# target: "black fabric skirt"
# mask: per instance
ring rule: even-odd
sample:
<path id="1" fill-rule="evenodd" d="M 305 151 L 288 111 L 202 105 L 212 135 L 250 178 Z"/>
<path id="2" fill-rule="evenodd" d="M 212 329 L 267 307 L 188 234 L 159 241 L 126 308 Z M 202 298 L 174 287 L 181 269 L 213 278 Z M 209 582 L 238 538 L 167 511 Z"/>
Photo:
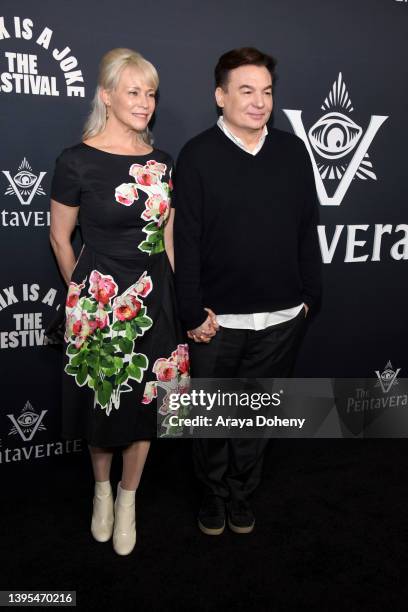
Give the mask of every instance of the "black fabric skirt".
<path id="1" fill-rule="evenodd" d="M 62 436 L 67 439 L 83 438 L 92 446 L 105 447 L 124 446 L 138 440 L 148 440 L 157 437 L 158 407 L 156 399 L 158 387 L 175 388 L 187 380 L 189 372 L 188 348 L 178 322 L 172 270 L 165 252 L 149 256 L 142 254 L 127 258 L 114 258 L 85 246 L 76 265 L 68 291 L 66 305 L 66 326 L 64 346 L 62 397 Z"/>

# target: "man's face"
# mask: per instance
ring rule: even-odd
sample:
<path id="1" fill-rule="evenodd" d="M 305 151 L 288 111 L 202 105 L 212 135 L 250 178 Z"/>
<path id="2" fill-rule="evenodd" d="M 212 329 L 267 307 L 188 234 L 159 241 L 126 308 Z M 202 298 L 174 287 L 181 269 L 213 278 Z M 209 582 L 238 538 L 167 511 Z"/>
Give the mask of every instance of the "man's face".
<path id="1" fill-rule="evenodd" d="M 272 77 L 266 66 L 246 65 L 230 71 L 225 89 L 218 87 L 215 92 L 217 105 L 222 108 L 224 119 L 233 127 L 243 130 L 261 130 L 269 119 L 273 108 L 272 87 Z"/>

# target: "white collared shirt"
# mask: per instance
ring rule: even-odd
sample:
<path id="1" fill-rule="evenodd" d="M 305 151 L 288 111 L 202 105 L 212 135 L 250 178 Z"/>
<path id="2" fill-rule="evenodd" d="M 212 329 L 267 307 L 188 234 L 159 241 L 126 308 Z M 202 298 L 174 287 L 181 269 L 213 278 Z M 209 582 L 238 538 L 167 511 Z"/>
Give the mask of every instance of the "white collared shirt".
<path id="1" fill-rule="evenodd" d="M 251 152 L 241 139 L 231 132 L 231 131 L 227 126 L 224 120 L 222 114 L 217 121 L 218 127 L 222 130 L 227 137 L 231 140 L 239 147 L 248 153 L 254 156 L 260 151 L 265 141 L 268 131 L 266 124 L 263 129 L 262 133 L 256 146 Z"/>
<path id="2" fill-rule="evenodd" d="M 240 329 L 261 330 L 266 328 L 272 325 L 276 325 L 295 318 L 303 307 L 303 303 L 295 307 L 278 311 L 246 314 L 229 314 L 217 315 L 217 320 L 220 326 L 228 328 Z M 252 151 L 248 149 L 241 139 L 231 132 L 224 121 L 222 114 L 217 121 L 218 126 L 229 139 L 242 149 L 248 153 L 255 156 L 261 150 L 266 138 L 268 131 L 266 124 L 256 146 Z"/>

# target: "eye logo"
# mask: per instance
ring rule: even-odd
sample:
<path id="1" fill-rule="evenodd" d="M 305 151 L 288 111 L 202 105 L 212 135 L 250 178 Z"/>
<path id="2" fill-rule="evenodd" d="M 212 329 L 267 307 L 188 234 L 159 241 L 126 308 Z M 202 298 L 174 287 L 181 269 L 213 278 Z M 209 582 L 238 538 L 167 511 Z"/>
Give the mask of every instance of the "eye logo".
<path id="1" fill-rule="evenodd" d="M 398 384 L 397 377 L 401 369 L 399 368 L 394 371 L 392 365 L 390 361 L 388 361 L 383 372 L 375 371 L 378 379 L 376 386 L 381 386 L 383 393 L 387 393 L 391 388 L 394 384 Z"/>
<path id="2" fill-rule="evenodd" d="M 35 195 L 46 195 L 40 184 L 47 172 L 41 172 L 38 176 L 34 174 L 31 167 L 25 157 L 20 165 L 16 174 L 12 177 L 9 171 L 2 171 L 8 180 L 9 181 L 9 185 L 4 195 L 16 195 L 22 205 L 29 205 Z"/>
<path id="3" fill-rule="evenodd" d="M 12 414 L 8 414 L 7 416 L 13 424 L 13 426 L 10 430 L 9 435 L 15 435 L 18 433 L 24 442 L 31 441 L 37 431 L 46 429 L 42 422 L 47 410 L 43 410 L 41 414 L 37 414 L 29 401 L 27 401 L 21 413 L 17 418 Z"/>
<path id="4" fill-rule="evenodd" d="M 314 124 L 310 129 L 308 133 L 308 137 L 311 144 L 317 153 L 322 157 L 329 159 L 337 159 L 345 156 L 354 149 L 362 133 L 362 128 L 355 123 L 350 119 L 340 113 L 333 112 L 325 115 Z"/>
<path id="5" fill-rule="evenodd" d="M 23 190 L 33 186 L 37 178 L 33 173 L 25 171 L 20 171 L 14 176 L 14 180 L 17 185 Z"/>
<path id="6" fill-rule="evenodd" d="M 17 422 L 19 423 L 21 427 L 29 428 L 33 426 L 39 418 L 37 414 L 33 412 L 27 412 L 22 414 L 17 418 Z"/>
<path id="7" fill-rule="evenodd" d="M 309 128 L 307 135 L 301 116 L 303 111 L 283 109 L 295 132 L 304 141 L 312 162 L 318 195 L 321 205 L 328 206 L 339 206 L 348 190 L 353 179 L 357 178 L 363 180 L 371 179 L 377 180 L 374 170 L 367 151 L 380 127 L 388 117 L 373 115 L 365 134 L 362 127 L 352 120 L 350 116 L 354 109 L 341 73 L 340 72 L 321 108 L 326 113 Z M 338 181 L 334 194 L 329 197 L 324 182 L 325 180 Z"/>

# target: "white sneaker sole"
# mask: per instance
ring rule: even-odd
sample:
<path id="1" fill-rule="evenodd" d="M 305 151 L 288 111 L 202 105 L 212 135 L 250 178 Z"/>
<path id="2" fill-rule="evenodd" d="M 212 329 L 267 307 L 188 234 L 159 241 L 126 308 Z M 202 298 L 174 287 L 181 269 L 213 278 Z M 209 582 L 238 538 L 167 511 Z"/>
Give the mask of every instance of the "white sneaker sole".
<path id="1" fill-rule="evenodd" d="M 234 525 L 230 520 L 229 518 L 228 520 L 228 525 L 229 527 L 234 533 L 241 534 L 251 533 L 253 531 L 255 524 L 255 520 L 251 525 L 242 527 Z"/>
<path id="2" fill-rule="evenodd" d="M 198 524 L 199 528 L 204 534 L 209 535 L 213 535 L 215 536 L 220 535 L 224 532 L 225 526 L 225 521 L 224 524 L 221 528 L 211 528 L 205 527 L 198 519 Z"/>

